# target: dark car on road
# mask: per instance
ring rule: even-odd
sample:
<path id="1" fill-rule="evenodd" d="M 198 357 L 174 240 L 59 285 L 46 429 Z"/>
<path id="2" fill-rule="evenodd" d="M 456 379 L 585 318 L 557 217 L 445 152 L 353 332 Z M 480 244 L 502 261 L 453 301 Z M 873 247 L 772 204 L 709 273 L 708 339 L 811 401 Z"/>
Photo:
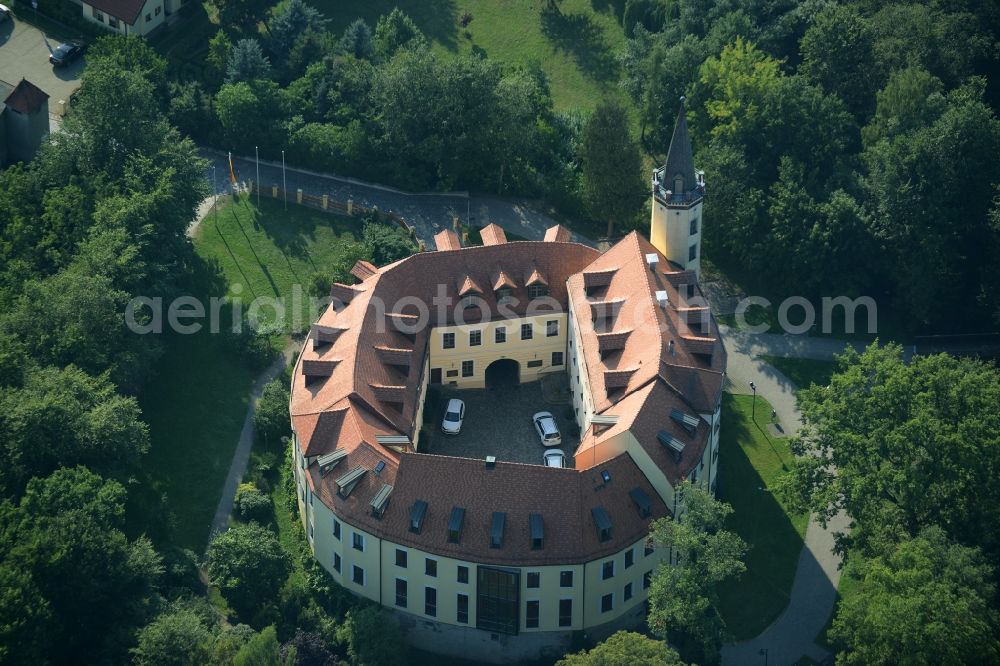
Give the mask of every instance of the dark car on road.
<path id="1" fill-rule="evenodd" d="M 59 45 L 51 54 L 49 59 L 50 63 L 57 67 L 66 66 L 81 56 L 85 50 L 85 46 L 82 42 L 76 41 L 70 41 Z"/>
<path id="2" fill-rule="evenodd" d="M 11 20 L 11 10 L 6 6 L 0 3 L 0 24 L 1 24 L 8 20 Z"/>

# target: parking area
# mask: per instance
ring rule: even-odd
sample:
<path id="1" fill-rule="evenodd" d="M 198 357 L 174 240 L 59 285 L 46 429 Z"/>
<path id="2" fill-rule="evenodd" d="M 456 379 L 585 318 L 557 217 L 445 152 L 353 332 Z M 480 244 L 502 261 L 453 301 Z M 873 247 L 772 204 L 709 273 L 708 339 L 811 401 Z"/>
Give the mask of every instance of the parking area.
<path id="1" fill-rule="evenodd" d="M 49 114 L 59 114 L 59 100 L 68 101 L 71 93 L 79 87 L 85 58 L 80 58 L 64 68 L 54 68 L 48 61 L 49 55 L 62 41 L 57 35 L 43 31 L 23 21 L 15 18 L 0 25 L 0 79 L 15 86 L 24 77 L 49 95 Z"/>
<path id="2" fill-rule="evenodd" d="M 438 406 L 425 440 L 421 441 L 420 450 L 425 453 L 483 459 L 489 455 L 496 456 L 497 460 L 541 465 L 544 449 L 532 422 L 532 414 L 541 411 L 550 411 L 556 419 L 562 438 L 561 450 L 566 454 L 568 468 L 573 466 L 573 454 L 579 443 L 574 421 L 569 416 L 570 407 L 565 404 L 549 404 L 544 400 L 541 382 L 533 382 L 513 387 L 457 390 L 438 386 L 433 388 L 441 394 Z M 446 435 L 441 432 L 440 425 L 444 409 L 449 399 L 454 397 L 463 400 L 466 406 L 465 418 L 461 432 L 457 435 Z"/>

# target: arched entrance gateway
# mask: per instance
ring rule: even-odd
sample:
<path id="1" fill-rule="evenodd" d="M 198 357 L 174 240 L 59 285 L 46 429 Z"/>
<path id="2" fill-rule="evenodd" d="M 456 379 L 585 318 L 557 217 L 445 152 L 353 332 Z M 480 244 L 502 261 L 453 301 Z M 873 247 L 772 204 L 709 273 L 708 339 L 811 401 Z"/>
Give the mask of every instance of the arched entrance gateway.
<path id="1" fill-rule="evenodd" d="M 518 361 L 511 359 L 498 359 L 490 364 L 485 371 L 485 380 L 486 388 L 491 389 L 499 388 L 518 387 L 520 380 L 520 367 Z"/>

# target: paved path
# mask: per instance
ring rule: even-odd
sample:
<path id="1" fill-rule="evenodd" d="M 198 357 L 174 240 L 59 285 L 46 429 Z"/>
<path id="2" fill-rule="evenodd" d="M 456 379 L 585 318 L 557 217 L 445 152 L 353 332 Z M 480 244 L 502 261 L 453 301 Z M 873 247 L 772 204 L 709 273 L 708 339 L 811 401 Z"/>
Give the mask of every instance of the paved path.
<path id="1" fill-rule="evenodd" d="M 275 359 L 269 367 L 258 377 L 251 394 L 240 436 L 211 526 L 210 540 L 218 533 L 226 530 L 233 507 L 236 491 L 246 470 L 253 443 L 253 433 L 252 418 L 265 384 L 279 376 L 302 344 L 294 340 L 286 346 L 279 358 Z"/>
<path id="2" fill-rule="evenodd" d="M 495 222 L 509 232 L 530 240 L 540 240 L 544 235 L 544 230 L 558 222 L 525 203 L 488 196 L 472 195 L 465 192 L 447 193 L 412 193 L 373 183 L 286 166 L 285 180 L 290 194 L 301 188 L 305 194 L 316 196 L 329 195 L 331 199 L 344 202 L 349 199 L 364 207 L 378 207 L 380 211 L 397 213 L 416 229 L 417 237 L 433 249 L 433 236 L 441 230 L 452 227 L 454 216 L 464 223 L 470 221 L 475 227 Z M 203 147 L 201 155 L 210 161 L 207 177 L 220 195 L 231 192 L 227 154 Z M 273 184 L 282 187 L 282 173 L 280 161 L 275 163 L 260 160 L 260 179 L 263 185 L 262 196 L 266 196 Z M 238 181 L 256 180 L 257 166 L 253 159 L 234 157 L 233 161 Z M 574 233 L 574 241 L 592 245 L 591 241 Z"/>
<path id="3" fill-rule="evenodd" d="M 724 647 L 722 653 L 723 665 L 763 664 L 762 648 L 767 650 L 767 663 L 773 666 L 793 664 L 805 654 L 818 662 L 828 657 L 827 651 L 814 643 L 833 612 L 840 575 L 840 557 L 833 554 L 833 532 L 845 531 L 848 522 L 844 514 L 840 514 L 824 528 L 814 519 L 810 521 L 798 563 L 788 606 L 779 618 L 757 637 L 741 643 Z M 779 422 L 790 435 L 796 433 L 802 424 L 794 393 L 795 385 L 782 373 L 758 358 L 759 354 L 832 360 L 834 354 L 842 352 L 847 343 L 841 340 L 770 334 L 753 335 L 720 326 L 728 353 L 727 390 L 734 393 L 750 393 L 749 382 L 754 381 L 758 394 L 770 401 L 776 412 Z"/>

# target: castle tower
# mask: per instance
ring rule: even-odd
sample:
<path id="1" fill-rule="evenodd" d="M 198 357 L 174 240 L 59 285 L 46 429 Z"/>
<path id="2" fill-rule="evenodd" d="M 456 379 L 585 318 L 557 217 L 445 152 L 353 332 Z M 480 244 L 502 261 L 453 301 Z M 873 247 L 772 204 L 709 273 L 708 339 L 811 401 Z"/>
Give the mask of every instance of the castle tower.
<path id="1" fill-rule="evenodd" d="M 665 164 L 653 172 L 652 183 L 653 196 L 650 233 L 650 242 L 671 261 L 700 275 L 701 243 L 701 216 L 704 191 L 704 175 L 694 170 L 692 150 L 685 117 L 684 97 L 681 102 Z"/>

